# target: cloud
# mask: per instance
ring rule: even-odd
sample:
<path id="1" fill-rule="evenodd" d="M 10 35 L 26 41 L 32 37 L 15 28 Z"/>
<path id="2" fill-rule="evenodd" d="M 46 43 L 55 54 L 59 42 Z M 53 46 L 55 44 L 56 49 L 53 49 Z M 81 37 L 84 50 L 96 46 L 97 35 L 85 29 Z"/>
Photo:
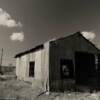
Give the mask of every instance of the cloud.
<path id="1" fill-rule="evenodd" d="M 9 14 L 1 8 L 0 9 L 0 26 L 13 27 L 21 27 L 22 26 L 21 22 L 17 22 L 13 19 L 11 18 L 10 14 Z"/>
<path id="2" fill-rule="evenodd" d="M 12 33 L 12 35 L 10 37 L 11 40 L 14 41 L 18 41 L 23 42 L 24 40 L 24 33 L 22 32 L 17 33 L 16 31 L 16 33 Z"/>
<path id="3" fill-rule="evenodd" d="M 89 40 L 93 40 L 96 36 L 97 35 L 93 32 L 90 32 L 84 31 L 80 33 L 85 37 L 85 38 Z"/>

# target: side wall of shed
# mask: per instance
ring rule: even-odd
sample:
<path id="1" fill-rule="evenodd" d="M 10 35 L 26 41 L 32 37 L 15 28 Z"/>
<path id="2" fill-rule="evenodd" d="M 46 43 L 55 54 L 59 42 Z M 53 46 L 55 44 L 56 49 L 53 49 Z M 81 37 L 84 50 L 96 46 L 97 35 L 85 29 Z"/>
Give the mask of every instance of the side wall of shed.
<path id="1" fill-rule="evenodd" d="M 41 87 L 44 91 L 49 90 L 49 42 L 48 42 L 44 44 L 44 48 L 34 52 L 24 55 L 20 57 L 16 58 L 16 74 L 18 79 L 26 81 L 32 82 L 33 87 L 36 86 L 37 86 Z M 29 77 L 29 62 L 30 62 L 33 61 L 35 62 L 34 77 Z"/>

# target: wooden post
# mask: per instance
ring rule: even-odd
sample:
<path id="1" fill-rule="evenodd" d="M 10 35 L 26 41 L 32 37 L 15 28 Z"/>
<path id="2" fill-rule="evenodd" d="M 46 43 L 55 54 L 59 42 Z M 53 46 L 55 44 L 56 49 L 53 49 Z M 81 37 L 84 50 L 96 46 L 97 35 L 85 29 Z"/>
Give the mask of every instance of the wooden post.
<path id="1" fill-rule="evenodd" d="M 1 51 L 1 55 L 0 66 L 0 74 L 3 74 L 2 70 L 2 66 L 3 56 L 3 47 Z"/>

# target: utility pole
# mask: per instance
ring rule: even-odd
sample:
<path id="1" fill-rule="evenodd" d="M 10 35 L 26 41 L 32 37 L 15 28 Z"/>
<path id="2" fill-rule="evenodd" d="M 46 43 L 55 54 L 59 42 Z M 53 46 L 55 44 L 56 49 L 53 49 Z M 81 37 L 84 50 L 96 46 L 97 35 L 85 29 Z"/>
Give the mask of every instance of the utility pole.
<path id="1" fill-rule="evenodd" d="M 0 65 L 0 74 L 3 74 L 2 70 L 2 66 L 3 58 L 3 49 L 2 47 L 1 54 Z"/>

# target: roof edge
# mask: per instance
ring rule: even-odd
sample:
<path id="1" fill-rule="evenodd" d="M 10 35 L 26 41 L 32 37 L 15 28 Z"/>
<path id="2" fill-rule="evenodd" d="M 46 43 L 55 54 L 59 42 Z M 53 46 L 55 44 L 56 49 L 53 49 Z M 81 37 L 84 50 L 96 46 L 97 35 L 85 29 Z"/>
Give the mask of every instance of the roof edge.
<path id="1" fill-rule="evenodd" d="M 44 45 L 42 44 L 40 45 L 39 45 L 33 48 L 20 53 L 16 54 L 14 58 L 17 58 L 29 53 L 34 52 L 40 50 L 44 48 Z"/>

